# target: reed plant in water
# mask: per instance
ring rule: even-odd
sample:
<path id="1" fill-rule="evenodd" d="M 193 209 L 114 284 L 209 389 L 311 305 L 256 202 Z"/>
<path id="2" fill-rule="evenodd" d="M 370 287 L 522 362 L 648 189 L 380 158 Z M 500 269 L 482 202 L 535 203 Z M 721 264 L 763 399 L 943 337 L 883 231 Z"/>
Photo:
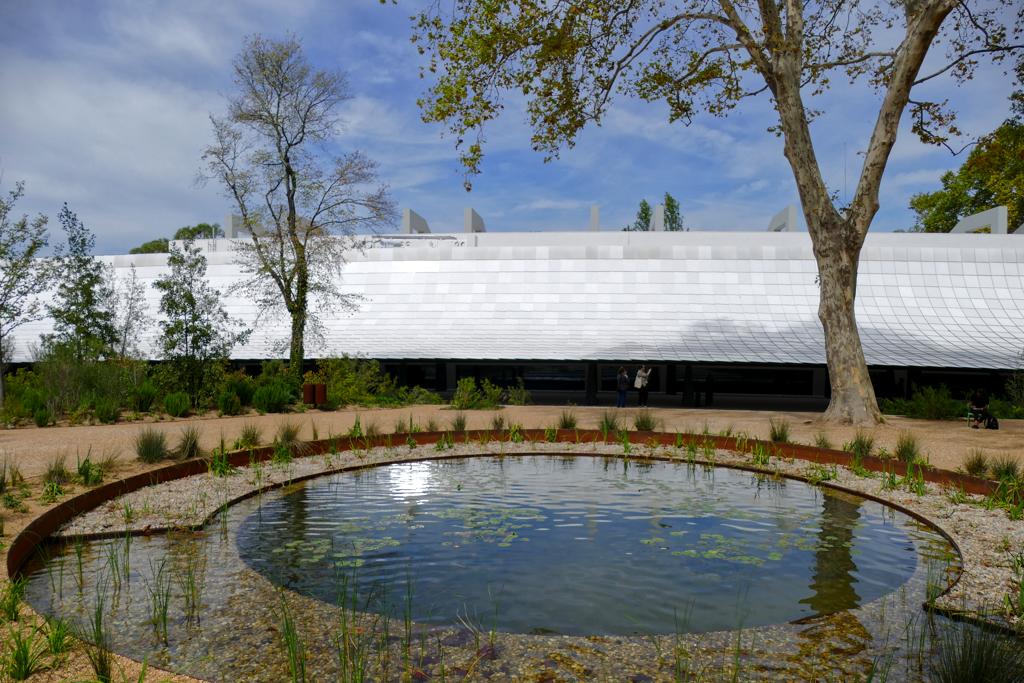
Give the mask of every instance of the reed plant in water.
<path id="1" fill-rule="evenodd" d="M 151 580 L 146 582 L 147 590 L 150 596 L 150 621 L 158 635 L 166 642 L 168 635 L 168 614 L 171 589 L 170 582 L 167 572 L 167 561 L 166 557 L 159 562 L 150 561 L 150 570 Z"/>
<path id="2" fill-rule="evenodd" d="M 113 667 L 113 655 L 110 650 L 111 642 L 104 623 L 105 603 L 105 592 L 97 587 L 97 595 L 94 608 L 88 619 L 88 630 L 79 632 L 78 636 L 85 644 L 86 655 L 96 680 L 100 683 L 110 683 L 112 679 Z"/>
<path id="3" fill-rule="evenodd" d="M 307 678 L 308 645 L 305 637 L 300 631 L 296 620 L 287 602 L 284 592 L 282 591 L 279 597 L 279 602 L 274 614 L 278 624 L 282 647 L 287 658 L 288 667 L 291 683 L 306 683 Z"/>
<path id="4" fill-rule="evenodd" d="M 48 651 L 56 658 L 70 649 L 71 643 L 72 627 L 71 622 L 65 619 L 61 616 L 56 617 L 44 616 L 45 624 L 45 632 Z"/>

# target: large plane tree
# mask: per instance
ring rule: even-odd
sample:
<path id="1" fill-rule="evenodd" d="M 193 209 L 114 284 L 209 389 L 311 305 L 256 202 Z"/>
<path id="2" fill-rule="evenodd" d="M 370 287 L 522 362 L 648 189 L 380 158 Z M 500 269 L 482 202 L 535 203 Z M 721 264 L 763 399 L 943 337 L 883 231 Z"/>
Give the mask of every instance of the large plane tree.
<path id="1" fill-rule="evenodd" d="M 942 102 L 911 99 L 915 86 L 939 78 L 963 82 L 971 78 L 981 59 L 998 62 L 1020 49 L 1024 11 L 1012 0 L 917 0 L 895 1 L 847 0 L 680 0 L 454 0 L 435 3 L 416 18 L 415 40 L 430 58 L 428 69 L 437 79 L 420 102 L 426 122 L 444 122 L 457 137 L 469 181 L 481 168 L 484 125 L 502 112 L 502 98 L 511 91 L 525 97 L 533 147 L 553 159 L 562 147 L 571 147 L 586 124 L 601 122 L 616 95 L 668 103 L 670 120 L 686 122 L 701 112 L 724 117 L 750 97 L 770 97 L 779 118 L 773 131 L 784 139 L 784 152 L 793 172 L 817 261 L 820 285 L 819 317 L 823 326 L 832 397 L 825 420 L 870 425 L 881 419 L 856 326 L 854 311 L 859 253 L 879 204 L 879 186 L 904 113 L 910 111 L 914 130 L 925 143 L 944 144 L 955 131 L 954 113 Z M 849 204 L 839 205 L 834 191 L 823 180 L 811 133 L 815 99 L 838 77 L 875 89 L 880 103 L 863 157 L 863 165 Z M 942 63 L 923 71 L 928 51 L 940 44 L 945 52 Z"/>

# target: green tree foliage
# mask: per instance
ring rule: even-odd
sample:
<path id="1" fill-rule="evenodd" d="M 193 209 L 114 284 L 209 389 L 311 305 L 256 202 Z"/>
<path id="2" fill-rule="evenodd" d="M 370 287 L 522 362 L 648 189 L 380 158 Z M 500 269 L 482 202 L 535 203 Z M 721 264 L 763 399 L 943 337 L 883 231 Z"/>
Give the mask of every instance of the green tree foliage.
<path id="1" fill-rule="evenodd" d="M 40 215 L 30 223 L 27 215 L 18 220 L 12 220 L 11 213 L 17 200 L 24 194 L 24 183 L 17 183 L 6 199 L 0 198 L 0 410 L 5 404 L 4 366 L 13 352 L 13 331 L 21 325 L 42 318 L 41 308 L 34 296 L 48 288 L 49 272 L 38 259 L 39 253 L 48 243 L 47 216 Z"/>
<path id="2" fill-rule="evenodd" d="M 701 112 L 724 117 L 752 97 L 767 97 L 779 120 L 770 130 L 781 137 L 801 200 L 819 270 L 821 319 L 832 392 L 824 420 L 873 426 L 880 418 L 854 317 L 858 255 L 879 204 L 879 189 L 904 111 L 914 118 L 913 130 L 925 144 L 944 144 L 956 131 L 954 114 L 940 102 L 910 97 L 916 85 L 944 76 L 962 83 L 972 78 L 983 55 L 996 62 L 1022 49 L 1024 6 L 1010 0 L 918 0 L 910 3 L 885 0 L 823 0 L 814 3 L 740 0 L 635 0 L 566 0 L 552 4 L 515 0 L 456 0 L 430 4 L 415 18 L 415 41 L 430 60 L 425 69 L 437 78 L 420 102 L 424 121 L 445 123 L 460 149 L 468 188 L 483 159 L 484 126 L 501 113 L 507 92 L 524 100 L 532 147 L 553 160 L 564 146 L 571 148 L 587 123 L 601 123 L 616 96 L 666 103 L 669 120 L 687 123 Z M 841 83 L 864 84 L 877 93 L 878 113 L 865 140 L 863 164 L 850 203 L 837 206 L 834 189 L 826 185 L 814 147 L 811 124 L 821 107 L 811 100 Z M 945 63 L 921 73 L 934 42 Z"/>
<path id="3" fill-rule="evenodd" d="M 665 227 L 666 231 L 684 231 L 684 217 L 680 211 L 679 202 L 672 197 L 667 191 L 664 196 L 665 218 Z"/>
<path id="4" fill-rule="evenodd" d="M 103 355 L 115 341 L 117 336 L 114 324 L 114 314 L 111 306 L 114 294 L 103 264 L 92 256 L 95 238 L 68 208 L 66 204 L 57 218 L 67 236 L 66 250 L 62 248 L 56 257 L 57 287 L 53 305 L 47 305 L 47 311 L 54 322 L 54 334 L 47 337 L 47 342 L 68 345 L 77 359 L 82 360 L 91 355 Z"/>
<path id="5" fill-rule="evenodd" d="M 279 42 L 256 36 L 245 39 L 244 48 L 233 62 L 236 92 L 228 98 L 228 115 L 212 118 L 215 142 L 203 152 L 210 176 L 222 183 L 227 197 L 236 204 L 246 229 L 253 235 L 252 242 L 238 245 L 235 260 L 250 278 L 231 291 L 241 291 L 258 305 L 261 315 L 287 315 L 292 329 L 288 342 L 291 372 L 297 379 L 301 376 L 308 330 L 317 341 L 323 339 L 321 315 L 358 306 L 358 297 L 344 294 L 337 288 L 347 249 L 352 246 L 351 237 L 359 226 L 376 229 L 392 226 L 397 218 L 395 206 L 377 175 L 377 164 L 358 151 L 344 156 L 331 156 L 326 150 L 335 141 L 340 124 L 336 108 L 350 97 L 344 72 L 313 70 L 295 36 Z"/>
<path id="6" fill-rule="evenodd" d="M 186 226 L 177 230 L 171 239 L 176 240 L 201 239 L 212 239 L 224 237 L 224 232 L 218 223 L 211 224 L 201 223 L 194 226 Z M 134 254 L 157 253 L 168 253 L 170 240 L 166 238 L 157 238 L 130 250 L 129 253 Z"/>
<path id="7" fill-rule="evenodd" d="M 981 139 L 957 171 L 948 171 L 941 177 L 942 189 L 935 192 L 915 194 L 910 201 L 910 207 L 917 214 L 913 232 L 949 232 L 964 217 L 999 206 L 1008 206 L 1008 229 L 1012 232 L 1024 224 L 1024 123 L 1017 117 L 1005 122 L 991 134 Z"/>
<path id="8" fill-rule="evenodd" d="M 144 243 L 140 246 L 129 250 L 129 254 L 167 253 L 169 250 L 169 240 L 166 238 L 158 238 Z"/>
<path id="9" fill-rule="evenodd" d="M 174 373 L 174 380 L 182 390 L 188 393 L 194 405 L 198 406 L 204 378 L 228 356 L 235 344 L 244 344 L 248 338 L 250 331 L 235 331 L 241 327 L 241 321 L 230 319 L 221 303 L 220 292 L 212 287 L 206 278 L 207 260 L 191 240 L 185 240 L 184 249 L 173 248 L 167 262 L 172 272 L 159 278 L 152 285 L 161 292 L 159 310 L 166 318 L 160 322 L 162 333 L 159 340 L 163 357 Z"/>
<path id="10" fill-rule="evenodd" d="M 646 231 L 650 230 L 652 217 L 652 209 L 646 200 L 641 199 L 636 220 L 632 226 L 628 226 L 623 229 L 625 231 Z"/>
<path id="11" fill-rule="evenodd" d="M 664 226 L 666 231 L 683 231 L 683 222 L 684 218 L 680 212 L 679 203 L 667 191 L 664 196 Z M 653 229 L 653 211 L 647 201 L 642 199 L 640 203 L 637 218 L 633 225 L 623 228 L 624 231 L 649 231 Z"/>

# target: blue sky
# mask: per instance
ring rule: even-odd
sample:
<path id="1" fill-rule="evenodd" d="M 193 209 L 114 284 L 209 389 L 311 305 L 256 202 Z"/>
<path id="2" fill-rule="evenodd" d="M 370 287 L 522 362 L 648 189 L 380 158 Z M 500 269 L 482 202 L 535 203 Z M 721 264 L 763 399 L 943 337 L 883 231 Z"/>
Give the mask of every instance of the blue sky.
<path id="1" fill-rule="evenodd" d="M 463 207 L 474 206 L 490 230 L 588 230 L 590 204 L 601 206 L 601 229 L 618 229 L 633 221 L 641 197 L 656 205 L 666 190 L 680 201 L 687 226 L 694 230 L 764 230 L 770 217 L 798 198 L 780 139 L 765 131 L 775 118 L 766 97 L 750 101 L 728 119 L 699 116 L 689 127 L 668 123 L 666 105 L 618 99 L 601 127 L 588 127 L 575 147 L 550 164 L 531 149 L 520 100 L 511 99 L 502 118 L 488 129 L 484 172 L 467 196 L 453 141 L 437 126 L 422 123 L 416 101 L 428 83 L 418 77 L 423 60 L 410 42 L 410 17 L 423 2 L 380 5 L 377 0 L 228 1 L 222 2 L 119 0 L 79 2 L 39 0 L 6 4 L 0 32 L 0 189 L 6 194 L 18 180 L 26 181 L 26 194 L 15 213 L 46 214 L 60 239 L 56 216 L 65 201 L 97 238 L 97 253 L 116 253 L 197 222 L 220 222 L 232 208 L 213 182 L 198 190 L 193 185 L 202 150 L 210 141 L 209 113 L 222 113 L 233 83 L 230 62 L 250 33 L 278 39 L 295 32 L 315 68 L 347 70 L 353 98 L 342 107 L 347 126 L 339 141 L 340 149 L 362 148 L 376 161 L 400 208 L 411 208 L 425 217 L 434 231 L 461 230 Z M 826 182 L 842 193 L 845 149 L 850 191 L 877 111 L 878 97 L 864 85 L 849 86 L 836 77 L 836 87 L 815 103 L 827 113 L 812 125 Z M 958 166 L 963 159 L 916 141 L 905 118 L 883 182 L 880 211 L 871 229 L 884 232 L 911 227 L 914 218 L 906 205 L 912 193 L 937 189 L 942 172 Z M 937 78 L 916 96 L 949 98 L 959 111 L 959 124 L 972 135 L 987 134 L 1006 118 L 1011 81 L 998 69 L 985 66 L 965 88 Z"/>

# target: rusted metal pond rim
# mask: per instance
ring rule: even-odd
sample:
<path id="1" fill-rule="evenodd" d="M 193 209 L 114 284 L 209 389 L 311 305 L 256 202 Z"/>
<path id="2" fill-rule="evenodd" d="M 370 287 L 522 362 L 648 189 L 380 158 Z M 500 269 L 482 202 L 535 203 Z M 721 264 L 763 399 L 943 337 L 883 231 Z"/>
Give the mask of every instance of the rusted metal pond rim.
<path id="1" fill-rule="evenodd" d="M 8 551 L 7 564 L 8 576 L 14 577 L 38 545 L 73 518 L 98 507 L 108 501 L 143 488 L 204 473 L 210 468 L 208 458 L 173 464 L 99 486 L 58 504 L 35 519 L 16 538 Z M 749 453 L 753 448 L 767 448 L 772 456 L 797 459 L 824 465 L 848 466 L 857 459 L 851 453 L 802 445 L 723 436 L 648 432 L 627 432 L 632 444 L 670 446 L 693 443 L 700 447 L 711 445 L 717 449 Z M 333 448 L 338 451 L 365 450 L 377 447 L 392 447 L 410 444 L 429 445 L 447 437 L 458 443 L 509 441 L 510 431 L 473 430 L 464 432 L 431 432 L 352 438 L 344 437 L 307 443 L 311 455 L 325 454 Z M 861 456 L 859 465 L 867 470 L 905 476 L 910 469 L 920 473 L 924 480 L 945 487 L 957 487 L 966 493 L 988 495 L 996 493 L 997 483 L 958 473 L 870 456 Z M 557 430 L 555 442 L 570 443 L 615 443 L 614 434 L 593 430 Z M 273 447 L 263 447 L 249 451 L 239 451 L 227 457 L 233 467 L 267 461 L 273 457 Z M 531 429 L 518 432 L 524 441 L 546 442 L 548 434 L 545 430 Z M 930 521 L 898 505 L 867 494 L 851 493 L 886 504 L 932 526 Z M 293 479 L 291 484 L 334 472 L 351 471 L 383 463 L 339 468 Z M 281 483 L 255 490 L 230 501 L 229 505 L 270 490 L 282 487 Z M 391 463 L 464 457 L 438 455 L 429 457 L 387 461 Z M 744 465 L 726 465 L 731 468 L 771 474 L 775 472 Z M 110 532 L 85 536 L 94 539 L 121 536 L 128 532 Z M 132 530 L 132 536 L 167 530 Z M 959 550 L 952 538 L 936 527 L 939 532 Z M 843 490 L 826 482 L 819 485 Z M 800 477 L 786 475 L 790 479 L 805 480 Z M 670 458 L 642 458 L 674 461 Z"/>

